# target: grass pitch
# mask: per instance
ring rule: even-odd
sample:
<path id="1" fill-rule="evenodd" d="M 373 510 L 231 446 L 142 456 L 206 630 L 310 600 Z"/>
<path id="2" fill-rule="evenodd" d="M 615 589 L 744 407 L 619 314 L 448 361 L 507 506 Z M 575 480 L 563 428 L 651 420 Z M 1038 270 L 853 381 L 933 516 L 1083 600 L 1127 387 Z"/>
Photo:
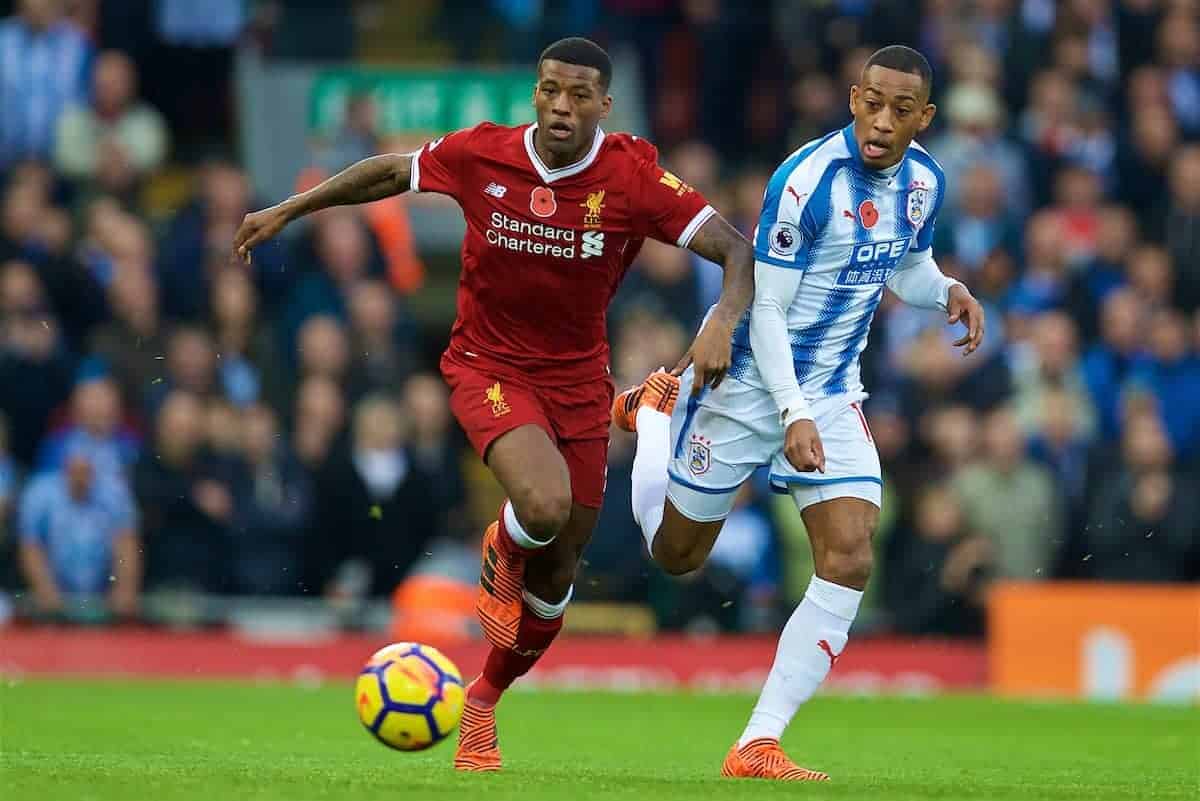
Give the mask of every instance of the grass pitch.
<path id="1" fill-rule="evenodd" d="M 1196 708 L 1102 705 L 1014 704 L 967 696 L 927 700 L 820 698 L 805 708 L 783 743 L 799 762 L 832 773 L 832 783 L 791 785 L 718 779 L 720 762 L 748 714 L 753 699 L 741 696 L 512 693 L 500 706 L 500 733 L 507 769 L 500 775 L 457 775 L 451 768 L 451 741 L 419 754 L 395 753 L 374 742 L 357 721 L 349 685 L 307 689 L 287 685 L 37 680 L 0 685 L 0 797 L 12 801 L 152 799 L 156 801 L 438 799 L 501 801 L 549 801 L 594 799 L 650 799 L 654 801 L 789 798 L 907 801 L 946 799 L 1101 801 L 1105 799 L 1200 799 L 1200 713 Z"/>

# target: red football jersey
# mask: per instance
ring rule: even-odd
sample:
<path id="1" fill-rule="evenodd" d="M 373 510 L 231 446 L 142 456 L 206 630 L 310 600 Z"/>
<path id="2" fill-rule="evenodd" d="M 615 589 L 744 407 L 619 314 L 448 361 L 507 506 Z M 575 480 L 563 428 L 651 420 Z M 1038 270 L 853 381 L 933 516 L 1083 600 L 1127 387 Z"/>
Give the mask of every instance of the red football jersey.
<path id="1" fill-rule="evenodd" d="M 455 198 L 463 210 L 467 226 L 461 253 L 462 267 L 450 350 L 457 359 L 476 360 L 501 375 L 552 386 L 603 377 L 609 365 L 605 310 L 646 236 L 683 247 L 714 211 L 699 193 L 657 164 L 657 149 L 635 135 L 598 132 L 585 158 L 561 169 L 547 169 L 533 147 L 535 124 L 511 128 L 483 122 L 424 145 L 412 159 L 411 190 L 444 193 Z"/>

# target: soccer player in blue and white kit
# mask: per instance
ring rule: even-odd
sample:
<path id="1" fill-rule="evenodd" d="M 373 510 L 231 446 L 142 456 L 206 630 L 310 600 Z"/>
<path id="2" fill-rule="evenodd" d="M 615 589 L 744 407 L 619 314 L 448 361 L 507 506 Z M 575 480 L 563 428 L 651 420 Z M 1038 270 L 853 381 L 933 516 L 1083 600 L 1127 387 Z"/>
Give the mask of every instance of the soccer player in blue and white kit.
<path id="1" fill-rule="evenodd" d="M 943 275 L 931 255 L 932 230 L 945 193 L 945 175 L 935 159 L 912 139 L 930 124 L 936 109 L 929 101 L 932 72 L 925 57 L 910 48 L 892 45 L 872 54 L 849 98 L 854 123 L 802 147 L 780 166 L 769 183 L 755 238 L 755 298 L 749 314 L 732 330 L 733 356 L 726 378 L 707 389 L 683 360 L 671 373 L 659 371 L 615 400 L 614 422 L 639 434 L 633 473 L 633 509 L 654 559 L 670 573 L 686 573 L 701 566 L 733 505 L 737 489 L 758 466 L 769 465 L 771 486 L 792 496 L 802 514 L 813 549 L 815 572 L 804 598 L 783 629 L 773 666 L 745 730 L 724 761 L 722 776 L 822 781 L 828 775 L 796 766 L 779 747 L 779 738 L 801 704 L 810 698 L 841 654 L 872 566 L 871 538 L 878 521 L 882 487 L 879 459 L 860 404 L 867 396 L 860 381 L 859 363 L 873 316 L 886 287 L 909 305 L 946 311 L 949 323 L 964 323 L 967 332 L 957 343 L 969 355 L 982 342 L 983 309 L 962 284 Z M 681 374 L 692 395 L 676 405 Z M 713 316 L 704 325 L 721 325 Z"/>

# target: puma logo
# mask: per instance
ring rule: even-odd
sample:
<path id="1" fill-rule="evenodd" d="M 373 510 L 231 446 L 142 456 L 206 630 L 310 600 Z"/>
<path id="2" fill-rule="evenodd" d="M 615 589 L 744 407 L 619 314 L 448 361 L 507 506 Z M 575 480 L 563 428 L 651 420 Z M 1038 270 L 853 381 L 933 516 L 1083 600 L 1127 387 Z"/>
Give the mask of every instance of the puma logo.
<path id="1" fill-rule="evenodd" d="M 817 644 L 818 648 L 825 652 L 830 661 L 830 669 L 832 670 L 835 666 L 841 654 L 835 654 L 827 640 L 821 639 Z"/>

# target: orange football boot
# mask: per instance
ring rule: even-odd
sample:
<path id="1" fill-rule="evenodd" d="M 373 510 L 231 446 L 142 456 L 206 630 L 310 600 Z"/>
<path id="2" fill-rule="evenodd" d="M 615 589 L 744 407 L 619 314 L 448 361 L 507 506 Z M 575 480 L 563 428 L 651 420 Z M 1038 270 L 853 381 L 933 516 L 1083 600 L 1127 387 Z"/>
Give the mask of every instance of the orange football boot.
<path id="1" fill-rule="evenodd" d="M 747 743 L 739 748 L 736 743 L 732 746 L 722 765 L 721 776 L 729 778 L 755 778 L 785 781 L 827 781 L 830 777 L 825 773 L 811 770 L 797 766 L 782 750 L 777 740 L 766 738 L 758 738 Z"/>
<path id="2" fill-rule="evenodd" d="M 483 707 L 468 701 L 464 706 L 463 713 L 459 726 L 459 737 L 454 759 L 454 768 L 461 771 L 476 772 L 489 772 L 501 770 L 501 757 L 496 730 L 495 707 Z"/>
<path id="3" fill-rule="evenodd" d="M 498 522 L 492 522 L 486 530 L 482 545 L 482 563 L 476 607 L 476 612 L 487 641 L 498 648 L 511 650 L 516 644 L 523 603 L 522 595 L 526 555 L 513 543 L 500 542 L 502 535 Z"/>
<path id="4" fill-rule="evenodd" d="M 636 417 L 638 409 L 645 406 L 670 415 L 678 398 L 680 385 L 679 378 L 662 370 L 652 372 L 644 382 L 621 393 L 615 398 L 612 408 L 612 420 L 620 428 L 629 432 L 636 432 Z"/>

